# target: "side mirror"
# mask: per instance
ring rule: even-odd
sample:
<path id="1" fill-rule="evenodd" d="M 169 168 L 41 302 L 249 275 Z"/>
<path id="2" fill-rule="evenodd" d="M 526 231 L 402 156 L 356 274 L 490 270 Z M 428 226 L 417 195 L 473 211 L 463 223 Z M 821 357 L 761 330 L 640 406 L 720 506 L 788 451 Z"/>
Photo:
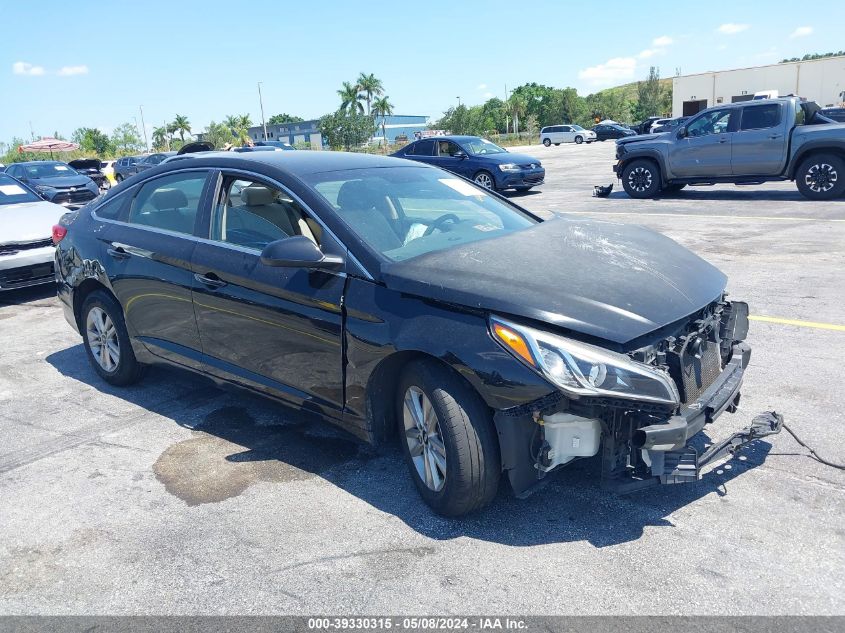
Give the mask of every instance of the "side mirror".
<path id="1" fill-rule="evenodd" d="M 452 155 L 453 158 L 461 159 L 464 159 L 468 157 L 466 153 L 463 151 L 459 151 Z"/>
<path id="2" fill-rule="evenodd" d="M 687 131 L 685 127 L 681 127 L 678 131 L 676 135 L 678 139 L 681 139 L 686 137 L 687 135 Z"/>
<path id="3" fill-rule="evenodd" d="M 272 242 L 263 249 L 260 258 L 262 264 L 272 267 L 290 267 L 335 270 L 340 269 L 344 263 L 343 258 L 324 254 L 317 245 L 307 237 L 300 235 L 285 238 Z"/>

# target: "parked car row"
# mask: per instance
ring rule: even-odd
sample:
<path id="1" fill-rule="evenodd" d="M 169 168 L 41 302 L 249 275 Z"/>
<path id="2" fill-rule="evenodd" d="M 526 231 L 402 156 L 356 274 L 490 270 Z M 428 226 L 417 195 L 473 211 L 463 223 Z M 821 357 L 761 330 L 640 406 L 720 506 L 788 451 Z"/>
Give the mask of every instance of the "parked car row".
<path id="1" fill-rule="evenodd" d="M 41 198 L 57 204 L 73 208 L 80 206 L 97 197 L 100 192 L 100 186 L 88 175 L 79 172 L 67 163 L 56 161 L 30 161 L 11 164 L 5 168 L 5 173 L 19 182 L 29 186 L 39 194 Z"/>

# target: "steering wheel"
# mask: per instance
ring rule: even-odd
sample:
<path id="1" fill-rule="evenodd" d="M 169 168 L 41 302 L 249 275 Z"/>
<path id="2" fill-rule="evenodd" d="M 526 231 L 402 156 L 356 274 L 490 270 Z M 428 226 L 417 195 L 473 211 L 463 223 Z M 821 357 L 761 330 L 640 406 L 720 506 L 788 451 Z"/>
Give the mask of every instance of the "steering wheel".
<path id="1" fill-rule="evenodd" d="M 431 235 L 436 230 L 443 230 L 441 225 L 445 224 L 447 222 L 451 222 L 455 224 L 462 222 L 459 217 L 452 213 L 448 213 L 439 217 L 427 228 L 423 234 L 423 237 Z"/>

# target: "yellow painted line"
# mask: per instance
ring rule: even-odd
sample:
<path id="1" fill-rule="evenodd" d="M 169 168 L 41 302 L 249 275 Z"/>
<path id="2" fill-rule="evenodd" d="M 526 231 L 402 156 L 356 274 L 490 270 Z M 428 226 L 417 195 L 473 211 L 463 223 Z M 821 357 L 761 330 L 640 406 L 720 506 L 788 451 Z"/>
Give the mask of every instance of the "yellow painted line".
<path id="1" fill-rule="evenodd" d="M 559 211 L 564 215 L 591 215 L 595 217 L 607 215 L 642 216 L 662 217 L 677 218 L 675 217 L 710 219 L 764 220 L 783 221 L 833 222 L 844 223 L 845 219 L 834 219 L 799 217 L 763 216 L 712 215 L 707 214 L 686 214 L 635 212 L 637 211 L 623 212 L 583 211 Z"/>
<path id="2" fill-rule="evenodd" d="M 845 325 L 841 325 L 790 319 L 779 318 L 775 317 L 751 315 L 748 320 L 787 325 L 792 325 L 796 326 L 845 332 Z"/>

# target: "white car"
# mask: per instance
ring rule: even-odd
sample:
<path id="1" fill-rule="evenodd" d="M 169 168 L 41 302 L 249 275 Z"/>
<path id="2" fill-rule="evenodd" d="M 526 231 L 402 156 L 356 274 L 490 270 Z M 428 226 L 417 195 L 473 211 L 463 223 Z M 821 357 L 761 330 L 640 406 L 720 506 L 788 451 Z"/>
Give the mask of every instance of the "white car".
<path id="1" fill-rule="evenodd" d="M 54 283 L 54 263 L 55 249 L 52 239 L 53 227 L 67 211 L 64 207 L 44 200 L 30 188 L 5 173 L 0 173 L 0 292 L 48 283 Z"/>
<path id="2" fill-rule="evenodd" d="M 540 134 L 540 142 L 548 148 L 551 144 L 558 145 L 572 142 L 579 144 L 584 142 L 589 143 L 596 141 L 596 136 L 595 132 L 585 129 L 578 125 L 573 124 L 563 125 L 548 126 L 541 129 Z"/>

